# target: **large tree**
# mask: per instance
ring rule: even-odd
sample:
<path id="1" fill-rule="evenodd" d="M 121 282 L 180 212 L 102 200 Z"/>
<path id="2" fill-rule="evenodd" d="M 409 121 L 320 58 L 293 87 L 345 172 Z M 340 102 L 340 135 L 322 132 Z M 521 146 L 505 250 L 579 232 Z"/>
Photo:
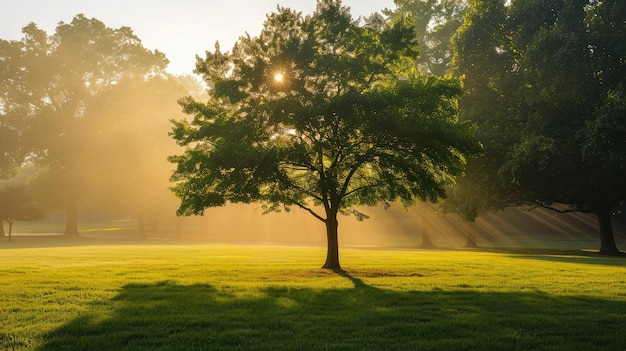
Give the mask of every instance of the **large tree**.
<path id="1" fill-rule="evenodd" d="M 619 254 L 612 231 L 610 210 L 626 197 L 626 146 L 626 121 L 625 106 L 626 68 L 624 63 L 626 31 L 623 21 L 626 16 L 626 4 L 616 0 L 593 1 L 586 0 L 514 1 L 509 5 L 498 0 L 480 1 L 472 1 L 472 8 L 455 41 L 457 50 L 455 61 L 456 72 L 465 75 L 468 93 L 461 103 L 464 116 L 480 124 L 486 153 L 468 173 L 468 184 L 483 184 L 480 194 L 493 194 L 498 200 L 497 206 L 521 204 L 546 207 L 559 211 L 578 211 L 598 215 L 602 254 Z M 471 202 L 479 207 L 481 201 L 489 206 L 494 202 L 460 196 L 466 209 Z M 459 191 L 460 195 L 470 193 Z"/>
<path id="2" fill-rule="evenodd" d="M 58 181 L 51 191 L 56 191 L 59 203 L 67 210 L 66 234 L 77 234 L 77 213 L 79 205 L 85 198 L 87 190 L 83 171 L 98 162 L 90 152 L 93 138 L 100 131 L 91 124 L 95 108 L 101 95 L 127 78 L 147 78 L 162 74 L 168 62 L 162 53 L 145 49 L 129 27 L 109 28 L 99 21 L 78 14 L 70 23 L 60 23 L 53 35 L 49 35 L 32 23 L 23 29 L 24 36 L 21 41 L 2 42 L 11 64 L 4 73 L 10 75 L 10 79 L 3 80 L 2 93 L 4 99 L 1 112 L 9 117 L 20 119 L 19 133 L 21 146 L 31 151 L 31 158 L 48 167 Z"/>
<path id="3" fill-rule="evenodd" d="M 457 99 L 462 90 L 458 80 L 418 75 L 413 64 L 418 54 L 414 22 L 407 16 L 387 25 L 359 25 L 339 0 L 319 0 L 314 14 L 305 16 L 284 7 L 269 15 L 258 37 L 242 36 L 230 52 L 222 52 L 218 46 L 197 63 L 197 73 L 202 74 L 211 95 L 206 104 L 187 97 L 181 100 L 185 112 L 194 116 L 192 121 L 176 121 L 171 135 L 186 148 L 184 155 L 171 157 L 177 166 L 174 191 L 181 200 L 180 214 L 201 214 L 206 207 L 223 205 L 228 202 L 262 202 L 268 212 L 296 206 L 306 211 L 325 224 L 328 247 L 324 269 L 340 269 L 338 249 L 338 214 L 350 214 L 365 218 L 355 207 L 399 200 L 408 206 L 418 199 L 434 201 L 444 195 L 444 190 L 464 168 L 464 155 L 478 153 L 481 147 L 473 138 L 473 126 L 457 121 Z"/>

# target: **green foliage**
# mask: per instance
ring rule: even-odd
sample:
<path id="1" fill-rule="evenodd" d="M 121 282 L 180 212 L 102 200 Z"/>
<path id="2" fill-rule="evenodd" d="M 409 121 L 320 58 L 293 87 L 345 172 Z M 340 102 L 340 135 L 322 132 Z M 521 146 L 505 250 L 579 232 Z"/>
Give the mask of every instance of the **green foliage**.
<path id="1" fill-rule="evenodd" d="M 459 27 L 463 22 L 463 17 L 468 9 L 467 0 L 395 0 L 396 10 L 392 11 L 388 10 L 384 11 L 392 20 L 409 13 L 415 18 L 415 26 L 421 54 L 416 63 L 420 70 L 442 76 L 448 73 L 453 55 L 451 40 Z"/>
<path id="2" fill-rule="evenodd" d="M 93 196 L 94 174 L 87 171 L 98 168 L 106 162 L 101 158 L 103 149 L 98 150 L 98 140 L 105 136 L 110 139 L 107 147 L 115 142 L 115 136 L 107 133 L 125 114 L 118 114 L 116 122 L 107 112 L 120 112 L 108 98 L 112 91 L 121 89 L 126 80 L 145 81 L 163 76 L 167 60 L 161 52 L 145 50 L 140 40 L 127 26 L 112 30 L 99 21 L 77 14 L 70 23 L 60 23 L 53 34 L 49 35 L 32 23 L 24 28 L 22 41 L 0 41 L 0 61 L 4 62 L 1 72 L 3 84 L 0 93 L 0 138 L 4 140 L 0 152 L 0 169 L 6 170 L 8 163 L 20 164 L 26 155 L 30 161 L 47 168 L 50 187 L 42 194 L 55 199 L 50 201 L 72 213 L 76 213 L 78 205 Z M 67 233 L 76 234 L 76 224 L 68 219 Z M 5 150 L 5 139 L 12 148 Z M 141 115 L 136 111 L 132 115 Z M 125 170 L 114 170 L 121 173 Z"/>
<path id="3" fill-rule="evenodd" d="M 497 201 L 482 198 L 473 206 L 467 204 L 456 207 L 491 209 L 509 205 L 545 206 L 564 211 L 579 211 L 598 214 L 602 218 L 614 206 L 624 199 L 626 192 L 623 140 L 626 140 L 623 97 L 626 78 L 623 57 L 626 34 L 622 23 L 626 9 L 621 1 L 554 0 L 550 1 L 515 1 L 508 5 L 503 1 L 473 1 L 465 22 L 455 40 L 456 51 L 454 60 L 456 73 L 464 75 L 468 93 L 460 102 L 464 118 L 479 123 L 480 137 L 485 146 L 485 156 L 476 161 L 479 165 L 468 167 L 477 171 L 469 176 L 468 184 L 485 184 L 484 193 Z M 603 245 L 608 253 L 617 253 L 609 224 L 601 224 Z"/>
<path id="4" fill-rule="evenodd" d="M 185 112 L 194 116 L 193 121 L 176 121 L 171 135 L 187 149 L 184 154 L 170 158 L 178 167 L 172 179 L 178 183 L 173 189 L 182 202 L 179 214 L 202 213 L 205 207 L 222 205 L 228 202 L 264 202 L 269 211 L 295 205 L 307 210 L 323 221 L 324 216 L 313 211 L 315 205 L 323 206 L 327 216 L 334 217 L 338 212 L 353 213 L 352 206 L 399 200 L 410 206 L 417 198 L 434 201 L 443 195 L 443 189 L 463 170 L 464 154 L 475 154 L 480 148 L 473 139 L 471 125 L 457 122 L 455 105 L 462 88 L 456 80 L 417 75 L 410 64 L 419 52 L 411 17 L 403 17 L 380 30 L 373 26 L 359 26 L 339 1 L 320 1 L 315 14 L 305 17 L 284 7 L 268 16 L 263 30 L 258 37 L 241 37 L 230 53 L 221 52 L 219 45 L 202 60 L 198 61 L 197 72 L 203 75 L 212 96 L 206 104 L 187 98 L 180 100 Z"/>
<path id="5" fill-rule="evenodd" d="M 618 349 L 623 346 L 622 332 L 626 326 L 623 316 L 626 312 L 625 285 L 619 278 L 625 267 L 625 260 L 567 251 L 494 253 L 470 251 L 416 251 L 345 249 L 344 258 L 350 269 L 341 274 L 313 268 L 324 253 L 319 247 L 293 247 L 287 252 L 282 247 L 233 245 L 169 245 L 150 243 L 114 245 L 111 241 L 82 240 L 24 238 L 0 245 L 0 295 L 4 297 L 0 309 L 0 348 L 20 350 L 137 350 L 249 349 L 268 350 L 380 349 L 391 350 L 482 350 L 486 348 L 504 350 L 535 349 L 549 350 L 594 349 Z"/>
<path id="6" fill-rule="evenodd" d="M 0 179 L 7 178 L 14 174 L 20 163 L 23 159 L 19 145 L 19 135 L 12 125 L 9 125 L 10 121 L 1 118 L 0 123 Z"/>
<path id="7" fill-rule="evenodd" d="M 592 165 L 591 181 L 595 184 L 604 185 L 609 188 L 603 189 L 602 193 L 610 193 L 614 185 L 623 182 L 623 177 L 626 172 L 626 95 L 624 91 L 609 91 L 603 103 L 594 113 L 594 118 L 588 122 L 582 153 L 583 160 Z M 622 195 L 618 200 L 624 200 Z"/>
<path id="8" fill-rule="evenodd" d="M 457 121 L 457 98 L 462 93 L 458 80 L 418 75 L 413 64 L 419 50 L 412 18 L 407 15 L 383 26 L 383 21 L 373 19 L 361 27 L 340 1 L 319 1 L 315 13 L 307 17 L 283 7 L 268 16 L 259 37 L 241 37 L 230 53 L 221 51 L 219 45 L 197 62 L 196 72 L 203 75 L 211 96 L 206 104 L 187 98 L 180 100 L 185 112 L 194 116 L 193 121 L 175 121 L 171 135 L 186 149 L 184 154 L 170 158 L 178 167 L 172 178 L 177 184 L 172 188 L 181 201 L 180 214 L 200 214 L 206 207 L 223 205 L 228 202 L 262 202 L 267 212 L 295 206 L 302 208 L 327 225 L 330 258 L 334 254 L 333 263 L 324 267 L 339 268 L 337 249 L 337 213 L 354 214 L 361 219 L 366 218 L 353 206 L 398 201 L 410 206 L 418 199 L 433 201 L 444 195 L 444 188 L 453 183 L 453 177 L 462 173 L 466 155 L 476 154 L 481 147 L 472 138 L 472 125 Z"/>
<path id="9" fill-rule="evenodd" d="M 594 162 L 590 159 L 613 157 L 602 153 L 589 157 L 589 148 L 585 149 L 587 135 L 594 130 L 589 126 L 605 123 L 598 117 L 606 115 L 608 97 L 621 85 L 608 85 L 599 78 L 605 70 L 620 69 L 611 65 L 598 64 L 602 61 L 593 48 L 601 48 L 603 43 L 590 35 L 593 24 L 588 19 L 601 15 L 610 20 L 620 13 L 604 12 L 604 6 L 611 6 L 611 1 L 600 3 L 585 8 L 586 1 L 555 3 L 552 8 L 543 5 L 511 7 L 512 18 L 520 18 L 530 11 L 544 16 L 540 23 L 533 23 L 525 19 L 511 24 L 512 31 L 524 34 L 524 39 L 514 43 L 516 51 L 521 52 L 517 61 L 521 68 L 515 76 L 522 84 L 517 84 L 518 92 L 513 97 L 523 101 L 514 111 L 518 120 L 525 123 L 521 129 L 522 139 L 513 149 L 513 157 L 508 164 L 512 176 L 527 188 L 544 195 L 538 201 L 548 204 L 554 202 L 564 203 L 579 211 L 596 213 L 608 210 L 624 197 L 626 190 L 622 181 L 606 184 L 599 174 L 616 174 L 615 164 Z M 618 148 L 611 150 L 605 147 L 604 152 L 618 155 L 623 152 Z M 622 75 L 621 81 L 615 83 L 626 84 L 626 75 Z M 618 128 L 615 132 L 625 138 L 626 134 Z M 533 150 L 528 148 L 529 144 L 540 146 Z M 619 109 L 619 104 L 609 104 L 613 108 Z M 622 32 L 622 38 L 626 38 L 626 32 Z"/>
<path id="10" fill-rule="evenodd" d="M 23 85 L 18 86 L 12 93 L 8 88 L 13 83 L 19 82 L 23 77 L 23 72 L 19 69 L 20 63 L 21 49 L 22 45 L 4 40 L 0 40 L 0 62 L 2 62 L 2 67 L 0 70 L 0 79 L 3 83 L 0 92 L 0 179 L 8 178 L 16 173 L 17 169 L 28 153 L 30 149 L 20 143 L 21 137 L 22 118 L 27 109 L 22 103 L 27 99 L 28 91 Z"/>
<path id="11" fill-rule="evenodd" d="M 523 204 L 526 200 L 516 185 L 504 179 L 500 173 L 500 167 L 510 159 L 507 147 L 519 140 L 519 132 L 516 128 L 516 124 L 512 122 L 510 108 L 502 103 L 502 95 L 494 84 L 497 79 L 505 74 L 510 67 L 509 62 L 510 54 L 505 48 L 509 40 L 503 30 L 503 23 L 506 17 L 505 1 L 473 1 L 469 3 L 469 9 L 464 17 L 464 21 L 453 41 L 455 52 L 451 65 L 455 74 L 463 76 L 465 91 L 459 102 L 461 119 L 474 121 L 478 126 L 478 138 L 484 146 L 484 152 L 481 157 L 468 160 L 467 171 L 465 175 L 457 180 L 459 185 L 448 189 L 446 198 L 442 204 L 443 211 L 459 214 L 464 220 L 473 221 L 482 213 L 499 210 L 507 206 Z"/>

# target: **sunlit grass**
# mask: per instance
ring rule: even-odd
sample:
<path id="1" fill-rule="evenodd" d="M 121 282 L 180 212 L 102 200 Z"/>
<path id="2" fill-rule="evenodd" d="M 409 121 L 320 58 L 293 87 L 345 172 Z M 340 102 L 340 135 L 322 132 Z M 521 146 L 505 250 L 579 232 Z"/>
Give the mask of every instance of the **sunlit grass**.
<path id="1" fill-rule="evenodd" d="M 626 331 L 626 259 L 600 257 L 575 251 L 553 251 L 518 253 L 465 251 L 382 250 L 345 248 L 340 251 L 344 274 L 317 269 L 323 262 L 325 249 L 320 247 L 174 244 L 118 241 L 113 245 L 106 240 L 80 239 L 78 243 L 56 238 L 0 244 L 0 350 L 69 350 L 177 349 L 348 350 L 547 349 L 562 350 L 623 349 Z"/>

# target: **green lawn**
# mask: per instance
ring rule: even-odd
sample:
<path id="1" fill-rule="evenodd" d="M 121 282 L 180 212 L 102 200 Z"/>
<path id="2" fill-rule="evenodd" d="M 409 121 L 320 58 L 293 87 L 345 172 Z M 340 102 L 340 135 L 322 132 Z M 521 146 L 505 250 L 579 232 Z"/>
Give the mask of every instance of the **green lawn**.
<path id="1" fill-rule="evenodd" d="M 343 248 L 340 253 L 345 272 L 337 273 L 317 269 L 323 262 L 325 249 L 320 247 L 222 245 L 143 241 L 112 241 L 82 238 L 75 241 L 58 237 L 43 238 L 16 238 L 13 243 L 0 242 L 0 350 L 532 350 L 626 350 L 626 259 L 601 257 L 576 251 L 539 251 L 513 252 L 386 250 Z"/>

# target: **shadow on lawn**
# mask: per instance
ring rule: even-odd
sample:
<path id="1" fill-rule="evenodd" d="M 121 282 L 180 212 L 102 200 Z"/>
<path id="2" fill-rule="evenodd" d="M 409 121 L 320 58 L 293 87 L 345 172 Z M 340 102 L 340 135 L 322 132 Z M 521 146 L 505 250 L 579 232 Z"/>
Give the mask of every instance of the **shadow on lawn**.
<path id="1" fill-rule="evenodd" d="M 47 334 L 45 343 L 38 350 L 225 350 L 448 350 L 452 349 L 499 350 L 551 349 L 568 350 L 623 350 L 626 325 L 626 303 L 583 297 L 554 297 L 541 292 L 497 293 L 468 290 L 454 291 L 392 291 L 369 286 L 361 279 L 347 272 L 337 272 L 354 283 L 354 288 L 295 288 L 277 285 L 258 290 L 217 289 L 210 285 L 201 284 L 185 286 L 166 281 L 156 284 L 132 284 L 125 286 L 117 297 L 104 303 L 111 310 L 108 316 L 100 316 L 101 306 Z"/>
<path id="2" fill-rule="evenodd" d="M 490 249 L 479 249 L 475 251 L 503 253 L 510 254 L 510 257 L 515 258 L 539 260 L 557 262 L 614 266 L 619 266 L 626 267 L 626 253 L 616 256 L 599 255 L 596 251 L 584 250 L 560 249 L 546 249 L 524 248 L 492 248 Z"/>
<path id="3" fill-rule="evenodd" d="M 512 257 L 516 258 L 538 260 L 543 261 L 567 263 L 583 264 L 612 266 L 617 267 L 626 267 L 626 258 L 619 256 L 609 256 L 589 255 L 517 255 Z"/>

